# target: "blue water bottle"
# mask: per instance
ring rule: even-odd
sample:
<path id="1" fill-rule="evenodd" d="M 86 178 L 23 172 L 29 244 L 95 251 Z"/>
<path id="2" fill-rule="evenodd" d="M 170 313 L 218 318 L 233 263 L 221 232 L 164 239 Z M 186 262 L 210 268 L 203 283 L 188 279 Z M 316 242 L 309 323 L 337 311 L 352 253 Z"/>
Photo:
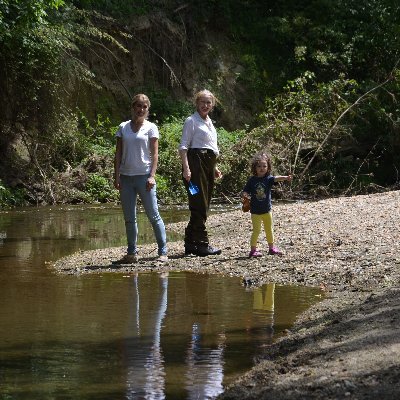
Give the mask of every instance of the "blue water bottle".
<path id="1" fill-rule="evenodd" d="M 189 192 L 191 195 L 195 195 L 199 193 L 199 189 L 197 185 L 196 185 L 190 181 L 189 182 Z"/>

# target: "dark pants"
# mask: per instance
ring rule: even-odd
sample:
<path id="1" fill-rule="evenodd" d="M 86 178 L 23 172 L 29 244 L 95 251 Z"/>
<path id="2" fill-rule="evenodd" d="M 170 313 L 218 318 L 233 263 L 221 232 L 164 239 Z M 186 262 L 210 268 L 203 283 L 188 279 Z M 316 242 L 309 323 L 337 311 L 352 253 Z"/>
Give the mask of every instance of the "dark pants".
<path id="1" fill-rule="evenodd" d="M 189 209 L 191 214 L 190 219 L 185 231 L 185 245 L 208 245 L 209 242 L 206 227 L 206 222 L 214 186 L 215 175 L 216 157 L 215 153 L 211 150 L 195 149 L 189 149 L 187 154 L 189 166 L 191 173 L 191 181 L 200 189 L 198 194 L 190 195 L 188 188 L 188 183 L 184 178 L 183 181 L 188 195 Z"/>

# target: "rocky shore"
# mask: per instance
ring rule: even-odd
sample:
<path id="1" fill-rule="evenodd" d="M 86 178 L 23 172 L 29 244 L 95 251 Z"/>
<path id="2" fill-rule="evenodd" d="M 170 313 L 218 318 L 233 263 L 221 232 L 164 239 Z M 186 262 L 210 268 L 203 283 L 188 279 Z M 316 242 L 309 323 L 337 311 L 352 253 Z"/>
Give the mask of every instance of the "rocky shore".
<path id="1" fill-rule="evenodd" d="M 208 223 L 213 245 L 222 248 L 222 255 L 207 257 L 183 257 L 183 242 L 169 243 L 169 263 L 156 263 L 156 245 L 141 246 L 139 263 L 131 265 L 113 265 L 124 253 L 125 247 L 80 252 L 59 260 L 53 266 L 58 273 L 71 274 L 119 272 L 182 270 L 242 277 L 244 283 L 257 286 L 269 282 L 322 287 L 327 297 L 301 315 L 290 332 L 271 346 L 267 357 L 263 359 L 250 371 L 227 389 L 220 399 L 392 399 L 400 397 L 400 191 L 393 191 L 370 195 L 334 198 L 313 202 L 278 204 L 273 206 L 276 243 L 284 252 L 284 256 L 268 256 L 265 241 L 260 241 L 260 250 L 265 252 L 262 258 L 248 259 L 250 229 L 250 215 L 239 210 L 211 216 Z M 168 226 L 169 230 L 183 232 L 186 222 Z"/>

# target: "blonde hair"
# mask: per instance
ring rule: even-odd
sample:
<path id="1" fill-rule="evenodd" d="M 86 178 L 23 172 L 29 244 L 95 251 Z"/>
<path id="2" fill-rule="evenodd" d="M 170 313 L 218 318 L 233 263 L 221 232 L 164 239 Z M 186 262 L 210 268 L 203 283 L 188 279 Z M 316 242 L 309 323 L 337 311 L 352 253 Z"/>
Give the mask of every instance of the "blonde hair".
<path id="1" fill-rule="evenodd" d="M 147 104 L 149 109 L 150 109 L 151 104 L 149 99 L 147 95 L 143 94 L 136 94 L 132 99 L 131 104 L 131 108 L 133 108 L 136 103 L 140 101 L 141 101 Z"/>
<path id="2" fill-rule="evenodd" d="M 213 108 L 218 100 L 216 98 L 213 93 L 206 89 L 203 89 L 195 94 L 194 99 L 194 103 L 197 107 L 198 102 L 201 97 L 210 97 L 212 102 L 212 106 Z"/>
<path id="3" fill-rule="evenodd" d="M 270 174 L 272 170 L 272 165 L 271 160 L 267 153 L 264 151 L 260 151 L 254 155 L 251 161 L 251 172 L 253 175 L 257 175 L 257 171 L 256 169 L 260 161 L 265 161 L 267 164 L 267 171 L 266 175 Z"/>

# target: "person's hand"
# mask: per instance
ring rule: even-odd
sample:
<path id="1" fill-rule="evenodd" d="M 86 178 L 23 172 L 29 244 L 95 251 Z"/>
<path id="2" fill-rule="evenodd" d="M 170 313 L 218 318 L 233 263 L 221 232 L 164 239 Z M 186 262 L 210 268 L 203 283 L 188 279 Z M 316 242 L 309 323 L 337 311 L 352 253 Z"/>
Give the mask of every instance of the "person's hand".
<path id="1" fill-rule="evenodd" d="M 183 178 L 188 182 L 190 181 L 191 177 L 191 172 L 189 168 L 185 169 L 183 169 Z"/>
<path id="2" fill-rule="evenodd" d="M 219 179 L 222 178 L 222 172 L 220 171 L 218 167 L 216 167 L 214 173 L 215 178 Z"/>
<path id="3" fill-rule="evenodd" d="M 118 190 L 120 190 L 120 178 L 119 176 L 115 178 L 114 181 L 114 187 Z"/>
<path id="4" fill-rule="evenodd" d="M 287 176 L 287 181 L 290 181 L 288 182 L 292 181 L 293 177 L 291 174 Z"/>
<path id="5" fill-rule="evenodd" d="M 244 192 L 243 192 L 241 200 L 242 202 L 242 211 L 244 212 L 248 212 L 250 209 L 250 195 L 248 193 Z"/>
<path id="6" fill-rule="evenodd" d="M 154 177 L 153 176 L 149 176 L 146 183 L 146 190 L 149 191 L 155 186 L 156 182 Z"/>

